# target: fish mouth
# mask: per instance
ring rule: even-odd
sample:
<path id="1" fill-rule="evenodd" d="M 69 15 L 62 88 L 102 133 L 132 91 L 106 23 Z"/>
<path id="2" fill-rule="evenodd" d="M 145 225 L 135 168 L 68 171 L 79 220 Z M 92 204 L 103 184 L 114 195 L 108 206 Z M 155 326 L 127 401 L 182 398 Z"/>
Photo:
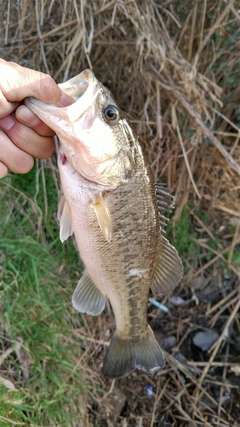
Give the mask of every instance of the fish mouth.
<path id="1" fill-rule="evenodd" d="M 72 97 L 75 101 L 74 103 L 66 107 L 61 107 L 51 104 L 47 104 L 34 98 L 29 97 L 24 100 L 25 105 L 29 108 L 46 124 L 55 131 L 58 136 L 64 135 L 66 132 L 75 131 L 75 124 L 89 109 L 92 105 L 98 94 L 101 86 L 90 69 L 86 69 L 78 75 L 65 82 L 66 83 L 59 84 L 60 89 Z"/>
<path id="2" fill-rule="evenodd" d="M 90 69 L 87 69 L 82 72 L 76 76 L 63 83 L 59 84 L 60 89 L 71 97 L 75 99 L 75 101 L 76 101 L 83 96 L 86 92 L 89 86 L 94 84 L 95 78 L 94 74 L 93 73 Z"/>

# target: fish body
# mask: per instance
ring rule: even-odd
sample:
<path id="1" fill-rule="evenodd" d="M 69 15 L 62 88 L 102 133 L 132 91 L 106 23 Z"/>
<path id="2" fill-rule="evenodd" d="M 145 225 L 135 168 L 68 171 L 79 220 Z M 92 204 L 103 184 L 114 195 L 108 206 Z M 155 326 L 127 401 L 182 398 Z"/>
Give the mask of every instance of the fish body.
<path id="1" fill-rule="evenodd" d="M 26 100 L 27 106 L 55 131 L 60 140 L 58 163 L 63 196 L 59 206 L 60 237 L 63 242 L 74 232 L 81 258 L 85 266 L 85 270 L 73 294 L 73 305 L 79 312 L 97 315 L 102 312 L 108 298 L 113 309 L 116 322 L 116 329 L 103 363 L 103 373 L 106 377 L 117 378 L 125 376 L 137 369 L 152 373 L 163 367 L 165 363 L 162 352 L 147 321 L 147 306 L 149 289 L 158 294 L 165 294 L 173 289 L 180 280 L 182 273 L 182 264 L 174 247 L 170 245 L 163 234 L 162 227 L 164 222 L 163 213 L 169 210 L 172 203 L 170 194 L 165 187 L 159 185 L 155 188 L 150 167 L 140 142 L 125 119 L 121 115 L 115 101 L 109 91 L 98 81 L 90 70 L 86 70 L 79 75 L 60 86 L 65 92 L 74 97 L 75 103 L 63 109 L 30 98 Z"/>

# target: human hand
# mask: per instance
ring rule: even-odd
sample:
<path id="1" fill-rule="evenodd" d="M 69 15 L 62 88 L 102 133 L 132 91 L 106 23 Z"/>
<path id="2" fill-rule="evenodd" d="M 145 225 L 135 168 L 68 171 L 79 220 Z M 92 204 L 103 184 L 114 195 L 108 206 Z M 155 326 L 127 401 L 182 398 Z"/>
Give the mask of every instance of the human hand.
<path id="1" fill-rule="evenodd" d="M 74 102 L 72 98 L 62 92 L 58 86 L 50 76 L 46 74 L 20 66 L 18 64 L 0 59 L 0 178 L 4 177 L 9 170 L 16 173 L 26 173 L 33 167 L 34 161 L 34 157 L 42 159 L 48 158 L 54 151 L 53 131 L 46 125 L 28 108 L 22 104 L 24 98 L 31 96 L 45 102 L 61 106 L 66 106 Z"/>

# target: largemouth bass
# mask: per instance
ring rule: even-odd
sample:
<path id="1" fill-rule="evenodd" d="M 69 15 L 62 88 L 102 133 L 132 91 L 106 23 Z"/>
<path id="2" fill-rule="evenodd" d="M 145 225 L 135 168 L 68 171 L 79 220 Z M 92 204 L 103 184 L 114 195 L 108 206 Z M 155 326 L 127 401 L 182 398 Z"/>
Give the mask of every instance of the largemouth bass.
<path id="1" fill-rule="evenodd" d="M 111 302 L 116 322 L 116 329 L 104 360 L 102 371 L 105 377 L 114 378 L 124 377 L 136 369 L 152 373 L 165 366 L 164 356 L 147 321 L 147 308 L 149 288 L 157 295 L 169 293 L 178 283 L 182 275 L 182 263 L 174 247 L 170 245 L 163 233 L 164 218 L 163 214 L 171 209 L 172 199 L 169 191 L 161 185 L 154 186 L 153 178 L 149 164 L 140 142 L 123 116 L 110 92 L 98 81 L 90 70 L 86 70 L 59 87 L 76 100 L 71 106 L 60 108 L 29 97 L 25 104 L 43 121 L 55 131 L 60 141 L 60 148 L 58 154 L 58 165 L 63 195 L 59 205 L 60 237 L 62 242 L 74 233 L 79 251 L 86 268 L 74 292 L 72 300 L 74 308 L 83 314 L 98 315 L 104 310 L 107 299 Z"/>

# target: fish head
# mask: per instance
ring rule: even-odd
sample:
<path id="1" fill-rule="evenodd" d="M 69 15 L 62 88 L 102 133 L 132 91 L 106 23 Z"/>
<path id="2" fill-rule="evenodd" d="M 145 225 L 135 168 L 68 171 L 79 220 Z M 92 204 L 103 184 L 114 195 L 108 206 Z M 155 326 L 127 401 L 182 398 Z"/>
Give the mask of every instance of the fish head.
<path id="1" fill-rule="evenodd" d="M 87 69 L 75 77 L 60 85 L 61 90 L 65 92 L 73 98 L 76 102 L 66 107 L 60 107 L 42 102 L 33 98 L 27 98 L 24 103 L 45 123 L 54 130 L 60 141 L 62 149 L 67 159 L 75 170 L 84 178 L 91 182 L 101 185 L 116 188 L 119 184 L 127 181 L 134 174 L 134 136 L 130 127 L 125 118 L 122 118 L 121 113 L 114 99 L 108 89 L 103 86 L 96 78 L 92 71 Z"/>

